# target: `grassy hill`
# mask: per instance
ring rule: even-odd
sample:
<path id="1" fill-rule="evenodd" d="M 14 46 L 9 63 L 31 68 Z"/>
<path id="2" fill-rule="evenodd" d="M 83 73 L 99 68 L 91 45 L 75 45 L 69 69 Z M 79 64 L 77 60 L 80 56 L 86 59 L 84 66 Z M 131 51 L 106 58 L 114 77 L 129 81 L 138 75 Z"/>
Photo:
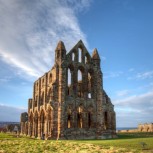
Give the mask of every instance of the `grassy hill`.
<path id="1" fill-rule="evenodd" d="M 119 134 L 117 139 L 99 140 L 57 140 L 59 141 L 53 140 L 41 140 L 33 139 L 26 137 L 16 137 L 16 135 L 15 135 L 0 133 L 0 153 L 55 153 L 53 152 L 60 153 L 128 153 L 138 153 L 140 152 L 145 153 L 145 152 L 149 153 L 153 152 L 153 133 L 139 133 L 123 134 Z"/>

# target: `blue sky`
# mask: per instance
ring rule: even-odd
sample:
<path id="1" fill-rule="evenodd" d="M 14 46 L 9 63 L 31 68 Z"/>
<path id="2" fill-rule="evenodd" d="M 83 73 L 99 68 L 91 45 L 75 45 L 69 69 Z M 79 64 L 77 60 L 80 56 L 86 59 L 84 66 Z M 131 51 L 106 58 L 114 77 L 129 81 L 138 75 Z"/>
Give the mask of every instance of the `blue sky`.
<path id="1" fill-rule="evenodd" d="M 67 51 L 69 51 L 81 38 L 91 54 L 94 48 L 97 48 L 101 57 L 101 64 L 103 75 L 104 88 L 110 97 L 115 107 L 117 118 L 117 127 L 135 127 L 140 123 L 153 122 L 152 111 L 153 113 L 153 27 L 153 0 L 78 0 L 46 0 L 40 1 L 20 0 L 0 0 L 0 88 L 0 121 L 19 121 L 19 114 L 27 109 L 27 102 L 28 98 L 32 97 L 32 92 L 33 82 L 51 68 L 54 62 L 54 51 L 59 40 L 64 41 Z"/>

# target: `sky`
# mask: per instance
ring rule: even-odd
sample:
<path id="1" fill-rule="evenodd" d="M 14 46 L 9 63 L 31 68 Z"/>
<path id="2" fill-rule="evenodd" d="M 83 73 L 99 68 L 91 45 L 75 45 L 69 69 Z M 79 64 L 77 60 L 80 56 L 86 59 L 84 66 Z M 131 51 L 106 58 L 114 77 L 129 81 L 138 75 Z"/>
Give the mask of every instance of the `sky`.
<path id="1" fill-rule="evenodd" d="M 28 98 L 32 98 L 33 82 L 36 80 L 51 68 L 54 63 L 54 52 L 59 39 L 64 42 L 67 52 L 81 39 L 90 53 L 97 47 L 101 59 L 101 66 L 103 74 L 103 85 L 113 104 L 116 112 L 116 117 L 117 127 L 136 127 L 141 123 L 148 123 L 153 122 L 152 111 L 153 113 L 153 27 L 153 0 L 45 0 L 41 1 L 35 0 L 0 0 L 0 88 L 0 121 L 20 121 L 20 113 L 26 111 Z"/>

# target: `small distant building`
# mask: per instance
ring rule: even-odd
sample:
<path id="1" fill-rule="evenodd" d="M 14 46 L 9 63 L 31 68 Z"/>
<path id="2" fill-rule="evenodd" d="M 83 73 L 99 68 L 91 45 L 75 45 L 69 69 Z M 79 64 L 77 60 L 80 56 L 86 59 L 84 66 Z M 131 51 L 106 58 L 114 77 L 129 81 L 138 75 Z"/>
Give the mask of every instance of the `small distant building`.
<path id="1" fill-rule="evenodd" d="M 18 126 L 15 125 L 13 131 L 14 132 L 18 133 L 17 132 L 19 131 Z"/>
<path id="2" fill-rule="evenodd" d="M 153 123 L 146 123 L 144 124 L 139 124 L 138 127 L 138 131 L 141 132 L 153 132 Z"/>
<path id="3" fill-rule="evenodd" d="M 153 132 L 153 123 L 147 123 L 143 124 L 139 124 L 137 128 L 136 129 L 132 129 L 120 130 L 116 131 L 119 133 L 128 133 L 141 132 Z"/>
<path id="4" fill-rule="evenodd" d="M 17 132 L 15 133 L 20 132 L 20 124 L 10 124 L 6 125 L 7 132 Z"/>

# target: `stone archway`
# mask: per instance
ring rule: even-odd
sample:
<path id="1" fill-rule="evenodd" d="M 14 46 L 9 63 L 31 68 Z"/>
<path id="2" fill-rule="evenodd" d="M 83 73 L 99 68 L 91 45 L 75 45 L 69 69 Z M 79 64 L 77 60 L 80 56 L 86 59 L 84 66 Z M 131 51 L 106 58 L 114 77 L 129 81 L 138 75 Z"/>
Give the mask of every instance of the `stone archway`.
<path id="1" fill-rule="evenodd" d="M 69 106 L 67 110 L 67 128 L 72 128 L 72 108 Z"/>
<path id="2" fill-rule="evenodd" d="M 37 110 L 34 115 L 34 136 L 37 137 L 38 137 L 38 115 Z"/>
<path id="3" fill-rule="evenodd" d="M 108 128 L 108 112 L 106 110 L 104 113 L 104 129 L 107 130 Z"/>
<path id="4" fill-rule="evenodd" d="M 45 113 L 43 109 L 40 114 L 40 136 L 42 137 L 44 135 L 45 131 Z"/>
<path id="5" fill-rule="evenodd" d="M 32 136 L 33 132 L 33 115 L 31 111 L 29 118 L 29 135 Z"/>
<path id="6" fill-rule="evenodd" d="M 79 128 L 83 128 L 83 106 L 79 106 L 77 110 L 77 127 Z"/>
<path id="7" fill-rule="evenodd" d="M 51 107 L 49 107 L 47 111 L 47 126 L 46 124 L 47 128 L 46 126 L 47 130 L 46 128 L 47 133 L 47 136 L 50 137 L 52 136 L 53 124 L 53 108 Z"/>
<path id="8" fill-rule="evenodd" d="M 92 128 L 93 126 L 93 120 L 94 110 L 93 106 L 89 106 L 87 110 L 87 128 Z"/>

